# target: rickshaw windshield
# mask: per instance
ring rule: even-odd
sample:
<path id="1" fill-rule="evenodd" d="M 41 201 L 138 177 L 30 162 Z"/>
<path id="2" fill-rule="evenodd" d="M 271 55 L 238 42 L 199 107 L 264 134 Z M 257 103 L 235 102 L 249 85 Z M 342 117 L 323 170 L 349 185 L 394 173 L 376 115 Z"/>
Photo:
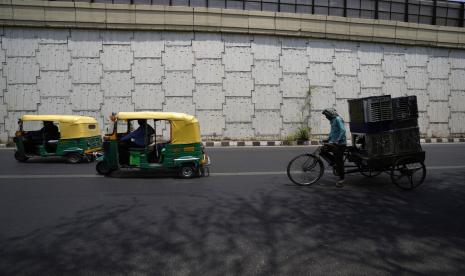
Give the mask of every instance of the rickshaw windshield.
<path id="1" fill-rule="evenodd" d="M 117 132 L 116 133 L 121 135 L 126 133 L 132 129 L 130 128 L 132 127 L 128 126 L 128 121 L 124 120 L 119 120 L 115 122 L 114 127 L 117 129 L 113 130 Z"/>

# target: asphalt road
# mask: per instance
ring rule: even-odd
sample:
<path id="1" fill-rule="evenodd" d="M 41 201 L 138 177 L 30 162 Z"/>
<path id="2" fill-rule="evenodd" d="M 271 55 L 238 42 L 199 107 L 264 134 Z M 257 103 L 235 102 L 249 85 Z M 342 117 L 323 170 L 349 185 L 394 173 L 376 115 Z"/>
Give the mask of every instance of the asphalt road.
<path id="1" fill-rule="evenodd" d="M 406 192 L 397 189 L 386 174 L 370 179 L 357 175 L 348 175 L 346 187 L 339 189 L 334 186 L 335 176 L 326 173 L 320 183 L 307 187 L 299 187 L 291 184 L 284 172 L 288 161 L 297 154 L 315 149 L 307 147 L 206 148 L 213 161 L 210 177 L 185 180 L 170 177 L 142 178 L 130 174 L 120 178 L 99 177 L 95 173 L 94 164 L 66 164 L 56 160 L 23 164 L 13 160 L 13 150 L 0 150 L 0 275 L 465 275 L 465 145 L 459 144 L 423 145 L 427 153 L 427 177 L 424 184 L 414 191 Z"/>

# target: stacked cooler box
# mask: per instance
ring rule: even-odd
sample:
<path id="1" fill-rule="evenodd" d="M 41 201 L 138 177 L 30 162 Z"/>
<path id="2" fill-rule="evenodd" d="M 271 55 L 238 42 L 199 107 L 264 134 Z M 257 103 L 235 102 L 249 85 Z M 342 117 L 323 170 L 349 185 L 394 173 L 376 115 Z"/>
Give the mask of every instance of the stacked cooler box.
<path id="1" fill-rule="evenodd" d="M 406 153 L 421 151 L 418 123 L 418 111 L 416 97 L 412 96 L 393 98 L 388 95 L 349 100 L 350 129 L 352 133 L 352 138 L 353 142 L 360 145 L 360 149 L 370 156 L 375 156 Z"/>

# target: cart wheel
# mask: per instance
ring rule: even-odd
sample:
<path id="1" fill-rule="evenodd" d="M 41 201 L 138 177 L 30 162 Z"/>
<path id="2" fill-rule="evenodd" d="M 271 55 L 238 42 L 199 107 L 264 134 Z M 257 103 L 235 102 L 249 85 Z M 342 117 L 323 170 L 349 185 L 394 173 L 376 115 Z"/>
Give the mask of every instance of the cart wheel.
<path id="1" fill-rule="evenodd" d="M 367 171 L 360 171 L 360 172 L 363 176 L 368 177 L 370 178 L 375 177 L 381 174 L 382 172 L 383 171 L 369 170 Z"/>
<path id="2" fill-rule="evenodd" d="M 298 185 L 310 185 L 316 183 L 320 179 L 324 172 L 324 167 L 323 163 L 321 159 L 311 154 L 303 154 L 296 157 L 290 161 L 287 167 L 287 174 L 290 180 L 294 183 Z"/>
<path id="3" fill-rule="evenodd" d="M 411 190 L 421 185 L 424 181 L 426 174 L 426 170 L 425 166 L 423 162 L 416 161 L 411 159 L 401 159 L 397 160 L 395 164 L 391 169 L 391 179 L 394 184 L 403 190 Z"/>
<path id="4" fill-rule="evenodd" d="M 178 174 L 180 178 L 185 178 L 185 179 L 194 177 L 195 175 L 195 168 L 191 165 L 184 165 L 179 168 Z"/>
<path id="5" fill-rule="evenodd" d="M 368 169 L 367 167 L 360 164 L 357 164 L 358 168 L 363 176 L 368 177 L 370 178 L 375 177 L 382 173 L 382 171 L 372 170 L 374 169 Z"/>
<path id="6" fill-rule="evenodd" d="M 74 164 L 78 163 L 82 160 L 82 156 L 80 154 L 76 153 L 70 153 L 66 155 L 66 159 L 68 163 Z"/>
<path id="7" fill-rule="evenodd" d="M 22 154 L 17 151 L 15 151 L 14 156 L 17 161 L 22 162 L 26 162 L 29 158 L 23 154 Z"/>
<path id="8" fill-rule="evenodd" d="M 98 173 L 102 175 L 106 175 L 110 174 L 112 170 L 109 168 L 105 161 L 99 161 L 96 166 L 96 169 Z"/>

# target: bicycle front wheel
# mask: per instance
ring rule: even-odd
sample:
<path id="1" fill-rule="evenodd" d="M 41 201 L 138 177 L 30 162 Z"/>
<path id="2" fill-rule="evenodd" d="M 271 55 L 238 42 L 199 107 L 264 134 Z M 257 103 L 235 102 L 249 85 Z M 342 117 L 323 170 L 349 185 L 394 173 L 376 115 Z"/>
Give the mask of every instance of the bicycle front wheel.
<path id="1" fill-rule="evenodd" d="M 320 179 L 324 172 L 324 168 L 323 163 L 321 159 L 311 154 L 303 154 L 296 157 L 290 161 L 287 167 L 287 174 L 290 180 L 297 185 L 301 185 L 305 186 L 310 185 L 316 183 Z"/>

